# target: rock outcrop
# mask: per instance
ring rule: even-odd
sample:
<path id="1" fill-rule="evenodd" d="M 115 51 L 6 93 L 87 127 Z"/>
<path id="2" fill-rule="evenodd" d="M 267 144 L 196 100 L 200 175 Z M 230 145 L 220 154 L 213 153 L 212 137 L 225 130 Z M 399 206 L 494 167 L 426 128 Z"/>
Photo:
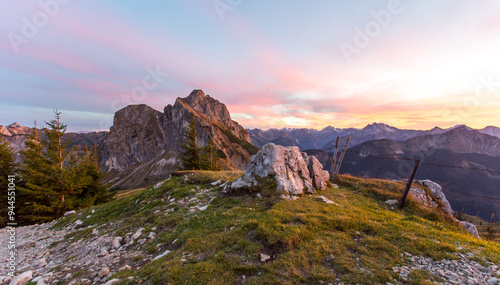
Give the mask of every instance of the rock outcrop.
<path id="1" fill-rule="evenodd" d="M 220 168 L 227 170 L 244 169 L 250 160 L 251 155 L 256 153 L 259 149 L 252 145 L 247 131 L 236 122 L 231 119 L 229 112 L 224 104 L 204 93 L 200 90 L 194 90 L 187 98 L 177 98 L 175 104 L 166 106 L 163 113 L 145 105 L 130 105 L 116 112 L 113 124 L 107 138 L 100 147 L 101 151 L 101 164 L 106 172 L 109 172 L 108 179 L 117 188 L 126 188 L 143 186 L 152 184 L 160 180 L 179 167 L 181 162 L 180 156 L 181 150 L 180 144 L 190 121 L 194 118 L 198 134 L 197 143 L 199 147 L 204 147 L 212 137 L 214 146 L 218 150 Z"/>
<path id="2" fill-rule="evenodd" d="M 476 238 L 480 238 L 478 231 L 475 225 L 469 222 L 465 221 L 460 221 L 461 224 L 469 233 L 470 234 L 476 237 Z"/>
<path id="3" fill-rule="evenodd" d="M 309 156 L 305 153 L 300 152 L 298 147 L 285 147 L 269 143 L 264 146 L 257 154 L 252 157 L 250 164 L 241 178 L 231 184 L 231 188 L 236 189 L 240 188 L 251 187 L 257 183 L 256 177 L 264 178 L 270 176 L 274 176 L 277 186 L 277 191 L 288 194 L 299 195 L 305 193 L 315 193 L 315 189 L 324 189 L 328 186 L 326 182 L 329 177 L 329 173 L 323 169 L 322 164 L 313 156 Z"/>
<path id="4" fill-rule="evenodd" d="M 421 199 L 425 205 L 437 207 L 439 205 L 441 205 L 442 209 L 447 213 L 453 216 L 454 212 L 452 209 L 450 204 L 442 190 L 442 187 L 438 184 L 430 180 L 417 180 L 416 183 L 429 188 L 432 194 L 431 198 L 427 195 L 425 195 L 429 197 L 426 199 Z M 418 195 L 413 196 L 418 198 Z"/>

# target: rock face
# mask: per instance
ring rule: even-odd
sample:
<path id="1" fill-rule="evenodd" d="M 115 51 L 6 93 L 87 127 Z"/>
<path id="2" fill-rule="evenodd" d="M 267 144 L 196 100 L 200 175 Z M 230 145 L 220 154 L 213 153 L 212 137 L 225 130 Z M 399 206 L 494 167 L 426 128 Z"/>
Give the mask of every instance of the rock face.
<path id="1" fill-rule="evenodd" d="M 204 147 L 211 137 L 219 155 L 219 164 L 225 170 L 243 169 L 248 165 L 251 155 L 256 153 L 258 149 L 252 145 L 248 132 L 236 122 L 232 120 L 225 105 L 199 90 L 194 90 L 187 98 L 177 98 L 175 104 L 166 106 L 163 113 L 155 110 L 145 105 L 130 105 L 120 110 L 115 114 L 114 123 L 106 139 L 101 146 L 101 162 L 106 172 L 110 172 L 109 179 L 116 188 L 125 188 L 141 186 L 153 183 L 161 179 L 180 166 L 180 143 L 190 122 L 194 117 L 198 133 L 197 142 L 199 147 Z"/>
<path id="2" fill-rule="evenodd" d="M 249 167 L 246 170 L 243 177 L 234 182 L 230 187 L 234 189 L 246 187 L 250 187 L 258 182 L 255 177 L 263 178 L 270 175 L 274 176 L 277 186 L 277 191 L 296 195 L 306 193 L 314 193 L 316 189 L 324 189 L 328 186 L 326 182 L 329 178 L 329 174 L 315 157 L 309 156 L 305 153 L 300 152 L 298 147 L 284 147 L 269 143 L 264 146 L 257 154 L 252 157 Z"/>

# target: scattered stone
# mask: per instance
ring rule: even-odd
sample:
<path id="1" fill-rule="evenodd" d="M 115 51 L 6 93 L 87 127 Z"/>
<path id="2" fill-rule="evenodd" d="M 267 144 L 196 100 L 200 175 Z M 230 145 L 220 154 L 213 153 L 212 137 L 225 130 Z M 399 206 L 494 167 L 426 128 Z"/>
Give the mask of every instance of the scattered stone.
<path id="1" fill-rule="evenodd" d="M 161 258 L 165 256 L 172 251 L 168 250 L 166 250 L 165 252 L 155 257 L 153 260 L 156 260 Z"/>
<path id="2" fill-rule="evenodd" d="M 389 206 L 394 206 L 398 204 L 399 202 L 400 201 L 393 199 L 389 199 L 391 200 L 386 200 L 385 203 L 386 204 Z"/>
<path id="3" fill-rule="evenodd" d="M 91 215 L 87 215 L 86 218 L 87 219 L 91 218 L 92 216 Z"/>
<path id="4" fill-rule="evenodd" d="M 79 228 L 84 227 L 83 222 L 84 221 L 78 220 L 73 224 L 75 224 L 75 228 Z"/>
<path id="5" fill-rule="evenodd" d="M 94 214 L 95 212 L 94 208 L 93 210 L 92 208 L 91 213 Z"/>
<path id="6" fill-rule="evenodd" d="M 46 284 L 43 277 L 41 276 L 39 276 L 31 280 L 31 282 L 36 282 L 36 285 L 44 285 Z"/>
<path id="7" fill-rule="evenodd" d="M 280 197 L 283 199 L 293 201 L 300 199 L 296 196 L 291 196 L 283 194 Z"/>
<path id="8" fill-rule="evenodd" d="M 103 267 L 99 272 L 98 275 L 101 279 L 102 278 L 108 275 L 110 272 L 109 268 L 107 266 Z"/>
<path id="9" fill-rule="evenodd" d="M 153 189 L 156 189 L 160 187 L 164 184 L 165 181 L 161 182 L 160 182 L 153 186 Z"/>
<path id="10" fill-rule="evenodd" d="M 207 205 L 203 206 L 199 207 L 201 206 L 197 206 L 197 208 L 201 211 L 203 211 L 207 209 L 209 205 Z"/>
<path id="11" fill-rule="evenodd" d="M 315 198 L 319 199 L 328 204 L 331 204 L 339 206 L 339 204 L 334 202 L 323 196 L 319 196 Z"/>
<path id="12" fill-rule="evenodd" d="M 35 247 L 36 243 L 32 240 L 25 240 L 20 242 L 19 242 L 17 246 L 18 249 L 24 249 L 26 248 Z"/>
<path id="13" fill-rule="evenodd" d="M 333 188 L 336 189 L 340 188 L 339 187 L 337 184 L 333 184 Z"/>
<path id="14" fill-rule="evenodd" d="M 141 239 L 137 241 L 138 244 L 143 245 L 145 242 L 146 244 L 147 239 Z"/>
<path id="15" fill-rule="evenodd" d="M 10 285 L 20 285 L 25 283 L 31 280 L 33 277 L 32 278 L 33 273 L 32 271 L 28 271 L 23 273 L 22 273 L 13 278 L 11 282 L 10 281 Z"/>
<path id="16" fill-rule="evenodd" d="M 153 239 L 155 238 L 156 234 L 155 232 L 150 232 L 148 236 L 148 238 Z"/>
<path id="17" fill-rule="evenodd" d="M 493 274 L 493 269 L 496 265 L 487 261 L 484 261 L 491 266 L 484 266 L 473 260 L 470 260 L 468 256 L 458 253 L 454 254 L 460 258 L 457 260 L 445 260 L 435 261 L 429 258 L 414 256 L 405 253 L 408 258 L 409 265 L 405 266 L 393 267 L 393 271 L 400 274 L 398 275 L 404 280 L 408 280 L 409 276 L 413 270 L 426 270 L 430 273 L 444 280 L 444 283 L 439 284 L 486 284 L 490 285 L 490 279 L 492 284 L 498 284 L 498 279 Z"/>
<path id="18" fill-rule="evenodd" d="M 211 183 L 212 186 L 216 186 L 222 183 L 222 181 L 221 180 L 217 180 L 217 181 Z"/>
<path id="19" fill-rule="evenodd" d="M 68 216 L 76 213 L 76 211 L 74 210 L 70 210 L 72 211 L 68 211 L 64 213 L 64 216 Z"/>
<path id="20" fill-rule="evenodd" d="M 493 285 L 498 284 L 500 283 L 499 279 L 495 277 L 492 277 L 487 280 L 488 285 Z"/>
<path id="21" fill-rule="evenodd" d="M 124 265 L 124 266 L 118 269 L 118 271 L 124 271 L 132 269 L 130 268 L 132 267 L 128 265 Z"/>
<path id="22" fill-rule="evenodd" d="M 97 256 L 98 257 L 103 257 L 108 255 L 110 253 L 106 250 L 102 250 Z"/>
<path id="23" fill-rule="evenodd" d="M 42 258 L 40 259 L 35 263 L 37 267 L 44 267 L 48 264 L 47 263 L 45 258 Z M 36 282 L 35 280 L 34 282 Z"/>
<path id="24" fill-rule="evenodd" d="M 268 254 L 261 253 L 260 256 L 261 262 L 266 262 L 271 259 L 271 256 L 267 255 Z"/>
<path id="25" fill-rule="evenodd" d="M 115 279 L 117 278 L 113 279 L 112 279 L 108 281 L 105 283 L 103 284 L 106 285 L 111 285 L 115 283 L 119 282 L 119 279 Z"/>
<path id="26" fill-rule="evenodd" d="M 131 240 L 134 240 L 138 238 L 142 235 L 142 230 L 143 232 L 144 228 L 141 228 L 138 230 L 132 235 Z"/>
<path id="27" fill-rule="evenodd" d="M 124 239 L 121 237 L 115 237 L 113 240 L 112 244 L 113 248 L 118 249 L 121 245 L 121 241 Z"/>

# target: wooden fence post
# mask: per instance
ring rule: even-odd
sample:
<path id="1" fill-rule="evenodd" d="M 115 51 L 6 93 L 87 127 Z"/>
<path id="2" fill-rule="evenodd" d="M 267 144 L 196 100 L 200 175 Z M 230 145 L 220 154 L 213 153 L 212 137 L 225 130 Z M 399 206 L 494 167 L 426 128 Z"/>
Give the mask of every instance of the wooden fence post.
<path id="1" fill-rule="evenodd" d="M 348 139 L 347 140 L 345 146 L 342 152 L 337 166 L 335 171 L 333 179 L 338 175 L 340 168 L 346 152 L 347 150 L 348 145 L 350 141 L 351 137 L 350 136 L 346 138 Z"/>
<path id="2" fill-rule="evenodd" d="M 335 167 L 337 161 L 338 145 L 339 147 L 340 136 L 337 136 L 335 148 L 333 159 L 333 163 L 331 168 L 330 177 L 330 181 L 332 181 L 333 182 Z"/>
<path id="3" fill-rule="evenodd" d="M 404 205 L 405 201 L 409 191 L 415 175 L 419 164 L 420 163 L 420 159 L 416 159 L 415 162 L 414 167 L 410 176 L 407 182 L 405 189 L 398 206 L 399 209 L 402 209 Z"/>

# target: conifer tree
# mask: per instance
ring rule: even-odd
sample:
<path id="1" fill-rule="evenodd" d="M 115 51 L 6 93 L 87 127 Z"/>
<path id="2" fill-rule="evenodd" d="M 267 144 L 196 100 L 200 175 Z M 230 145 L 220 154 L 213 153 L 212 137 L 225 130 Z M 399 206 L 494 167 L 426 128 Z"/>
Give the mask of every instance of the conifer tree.
<path id="1" fill-rule="evenodd" d="M 20 214 L 26 223 L 33 223 L 49 221 L 60 216 L 67 210 L 88 206 L 107 201 L 111 198 L 108 189 L 103 182 L 103 174 L 97 164 L 97 152 L 90 156 L 87 148 L 86 155 L 82 158 L 77 147 L 69 148 L 70 142 L 63 139 L 67 126 L 60 121 L 60 113 L 56 110 L 54 119 L 46 123 L 49 127 L 43 128 L 47 140 L 41 140 L 36 126 L 25 142 L 26 150 L 22 152 L 24 161 L 20 172 L 23 182 L 20 192 L 25 202 Z"/>
<path id="2" fill-rule="evenodd" d="M 55 217 L 54 205 L 57 201 L 58 193 L 53 189 L 48 166 L 48 162 L 43 155 L 43 148 L 40 134 L 36 122 L 32 132 L 27 137 L 25 141 L 26 150 L 20 152 L 23 157 L 23 163 L 20 168 L 21 184 L 18 188 L 19 194 L 19 200 L 23 202 L 19 212 L 19 216 L 24 223 L 33 223 L 49 221 Z"/>
<path id="3" fill-rule="evenodd" d="M 112 195 L 109 191 L 107 186 L 103 182 L 104 174 L 98 166 L 98 161 L 97 148 L 95 145 L 93 153 L 90 153 L 87 146 L 85 148 L 85 155 L 83 160 L 79 166 L 78 173 L 83 177 L 88 177 L 89 179 L 88 183 L 84 186 L 81 192 L 77 195 L 78 201 L 78 207 L 86 207 L 103 203 L 110 201 L 112 197 Z"/>
<path id="4" fill-rule="evenodd" d="M 211 137 L 207 143 L 207 144 L 203 149 L 203 153 L 201 157 L 201 169 L 206 170 L 218 170 L 217 159 L 218 158 L 217 151 L 214 146 L 213 142 L 213 138 Z"/>
<path id="5" fill-rule="evenodd" d="M 41 141 L 44 149 L 44 155 L 47 161 L 47 166 L 50 173 L 51 186 L 58 195 L 60 202 L 60 207 L 59 211 L 61 212 L 72 207 L 71 202 L 65 203 L 65 198 L 72 194 L 79 194 L 84 186 L 89 182 L 89 177 L 78 175 L 78 161 L 76 151 L 77 150 L 68 148 L 70 141 L 63 141 L 63 135 L 65 134 L 67 126 L 60 121 L 60 114 L 62 113 L 55 110 L 55 119 L 45 123 L 49 126 L 49 128 L 45 127 L 44 130 L 48 140 Z"/>
<path id="6" fill-rule="evenodd" d="M 15 175 L 15 171 L 14 154 L 12 149 L 7 141 L 4 142 L 2 136 L 0 136 L 0 189 L 2 189 L 0 196 L 0 227 L 4 227 L 7 221 L 8 205 L 9 207 L 8 200 L 8 190 L 7 192 L 9 181 L 9 175 Z M 14 201 L 14 207 L 15 205 L 15 200 Z M 14 199 L 16 199 L 15 195 Z"/>
<path id="7" fill-rule="evenodd" d="M 197 145 L 197 137 L 196 122 L 193 116 L 188 126 L 184 135 L 184 139 L 180 145 L 183 150 L 182 153 L 183 154 L 182 159 L 182 165 L 184 170 L 197 170 L 201 169 L 201 162 L 200 149 Z"/>

